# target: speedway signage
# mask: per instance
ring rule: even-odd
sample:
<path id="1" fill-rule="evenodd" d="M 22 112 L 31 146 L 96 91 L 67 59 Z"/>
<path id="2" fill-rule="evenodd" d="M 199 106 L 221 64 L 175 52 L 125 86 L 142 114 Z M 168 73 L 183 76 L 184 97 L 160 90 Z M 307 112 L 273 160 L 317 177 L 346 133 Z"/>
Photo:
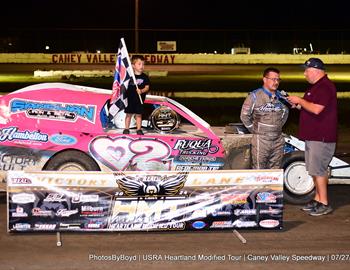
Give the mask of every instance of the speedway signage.
<path id="1" fill-rule="evenodd" d="M 8 208 L 8 232 L 59 231 L 139 231 L 206 230 L 244 228 L 282 229 L 283 212 L 283 170 L 245 170 L 236 171 L 157 172 L 153 171 L 141 172 L 117 172 L 113 173 L 91 172 L 35 172 L 9 171 L 7 176 Z"/>
<path id="2" fill-rule="evenodd" d="M 116 53 L 66 53 L 64 54 L 51 54 L 51 63 L 56 64 L 114 64 L 116 60 Z M 174 64 L 176 55 L 172 54 L 142 54 L 147 64 Z"/>

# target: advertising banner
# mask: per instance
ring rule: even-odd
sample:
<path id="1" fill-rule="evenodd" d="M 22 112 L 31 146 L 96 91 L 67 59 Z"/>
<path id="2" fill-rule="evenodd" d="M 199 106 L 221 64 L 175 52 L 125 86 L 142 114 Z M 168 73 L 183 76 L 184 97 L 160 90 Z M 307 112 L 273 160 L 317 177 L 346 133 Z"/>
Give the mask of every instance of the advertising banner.
<path id="1" fill-rule="evenodd" d="M 176 51 L 176 41 L 157 41 L 157 50 L 158 52 L 169 51 Z"/>
<path id="2" fill-rule="evenodd" d="M 8 232 L 63 231 L 164 231 L 187 230 L 208 230 L 242 228 L 269 229 L 282 229 L 283 223 L 283 170 L 252 170 L 230 171 L 167 172 L 143 171 L 105 173 L 99 172 L 37 172 L 9 171 L 7 176 L 8 216 Z"/>

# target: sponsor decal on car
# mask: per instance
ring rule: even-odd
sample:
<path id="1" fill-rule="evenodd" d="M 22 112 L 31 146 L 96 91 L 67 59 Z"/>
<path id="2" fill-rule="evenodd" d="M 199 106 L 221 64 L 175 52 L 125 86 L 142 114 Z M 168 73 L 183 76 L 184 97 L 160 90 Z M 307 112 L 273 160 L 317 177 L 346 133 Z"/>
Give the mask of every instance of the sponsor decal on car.
<path id="1" fill-rule="evenodd" d="M 208 171 L 217 170 L 221 169 L 221 166 L 209 166 L 191 165 L 177 165 L 175 168 L 176 171 Z"/>
<path id="2" fill-rule="evenodd" d="M 114 138 L 106 136 L 101 136 L 93 139 L 89 146 L 89 150 L 92 156 L 111 169 L 119 171 L 123 171 L 129 168 L 129 170 L 142 171 L 152 170 L 157 171 L 162 170 L 167 171 L 171 169 L 172 160 L 170 160 L 171 149 L 168 144 L 158 139 L 143 138 L 134 140 L 133 138 L 123 136 Z"/>
<path id="3" fill-rule="evenodd" d="M 179 139 L 181 140 L 177 140 L 173 148 L 175 150 L 179 150 L 179 154 L 182 155 L 192 155 L 205 156 L 209 154 L 213 154 L 218 152 L 219 148 L 217 145 L 212 145 L 212 141 L 211 139 L 201 140 L 191 140 Z"/>
<path id="4" fill-rule="evenodd" d="M 72 103 L 68 103 L 42 102 L 35 101 L 22 99 L 12 99 L 10 102 L 10 113 L 18 113 L 25 112 L 28 118 L 42 118 L 51 120 L 66 121 L 77 121 L 79 118 L 90 122 L 95 124 L 96 106 L 94 105 L 84 105 Z"/>
<path id="5" fill-rule="evenodd" d="M 48 140 L 48 135 L 37 131 L 27 131 L 29 130 L 23 131 L 19 131 L 17 127 L 7 127 L 9 128 L 4 128 L 0 130 L 0 142 L 5 141 L 18 141 L 39 142 L 47 142 Z"/>
<path id="6" fill-rule="evenodd" d="M 33 151 L 31 151 L 21 150 L 21 153 L 13 153 L 9 150 L 5 148 L 4 147 L 0 153 L 0 170 L 6 171 L 13 170 L 23 170 L 28 167 L 30 167 L 34 168 L 37 164 L 40 159 L 40 157 Z"/>
<path id="7" fill-rule="evenodd" d="M 198 162 L 202 163 L 211 162 L 215 162 L 217 158 L 212 156 L 189 156 L 183 155 L 178 157 L 178 161 L 191 162 Z"/>
<path id="8" fill-rule="evenodd" d="M 69 135 L 59 134 L 55 134 L 50 136 L 50 141 L 55 144 L 60 145 L 73 145 L 77 143 L 77 139 L 74 137 Z"/>

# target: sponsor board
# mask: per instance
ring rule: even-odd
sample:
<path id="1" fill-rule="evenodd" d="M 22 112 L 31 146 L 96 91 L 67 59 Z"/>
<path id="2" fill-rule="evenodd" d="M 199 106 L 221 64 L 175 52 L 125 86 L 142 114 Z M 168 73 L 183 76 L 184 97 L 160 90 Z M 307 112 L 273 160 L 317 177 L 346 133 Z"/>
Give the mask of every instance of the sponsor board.
<path id="1" fill-rule="evenodd" d="M 240 228 L 282 229 L 283 219 L 283 170 L 257 171 L 223 171 L 213 172 L 207 171 L 183 172 L 169 171 L 121 172 L 108 173 L 88 172 L 83 174 L 71 172 L 37 172 L 9 171 L 8 176 L 8 228 L 9 232 L 26 231 L 137 231 L 162 231 L 191 230 L 195 231 Z M 203 141 L 207 148 L 210 149 L 210 141 Z M 267 173 L 273 184 L 265 180 Z M 254 177 L 258 179 L 255 183 Z"/>
<path id="2" fill-rule="evenodd" d="M 157 41 L 157 51 L 163 52 L 164 51 L 176 51 L 176 41 Z"/>

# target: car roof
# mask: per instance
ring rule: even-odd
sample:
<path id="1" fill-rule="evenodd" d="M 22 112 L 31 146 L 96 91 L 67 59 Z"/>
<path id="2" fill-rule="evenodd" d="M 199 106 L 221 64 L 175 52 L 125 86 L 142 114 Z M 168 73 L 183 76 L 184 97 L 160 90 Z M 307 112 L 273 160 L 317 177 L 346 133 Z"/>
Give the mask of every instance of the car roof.
<path id="1" fill-rule="evenodd" d="M 65 89 L 75 91 L 86 91 L 104 94 L 110 94 L 112 90 L 97 88 L 85 86 L 62 83 L 39 83 L 41 84 L 36 84 L 32 85 L 19 89 L 15 91 L 17 93 L 40 90 L 45 89 L 56 89 L 54 88 Z"/>
<path id="2" fill-rule="evenodd" d="M 107 89 L 91 87 L 87 86 L 68 84 L 66 83 L 39 83 L 41 84 L 36 84 L 25 87 L 17 90 L 9 94 L 20 93 L 30 91 L 42 90 L 43 89 L 47 90 L 52 89 L 64 89 L 73 91 L 84 92 L 90 92 L 104 94 L 111 94 L 112 89 Z M 156 101 L 169 101 L 169 98 L 161 96 L 149 95 L 147 95 L 147 99 L 148 99 Z"/>
<path id="3" fill-rule="evenodd" d="M 21 93 L 31 91 L 37 91 L 45 89 L 45 91 L 49 91 L 51 89 L 64 89 L 72 91 L 83 92 L 89 92 L 101 94 L 105 94 L 110 95 L 112 90 L 107 89 L 97 88 L 86 86 L 76 85 L 64 83 L 39 83 L 41 84 L 36 84 L 25 87 L 17 90 L 9 94 L 9 95 L 17 93 Z M 150 95 L 149 94 L 146 96 L 146 100 L 157 102 L 167 102 L 172 104 L 176 106 L 185 112 L 192 117 L 206 128 L 210 128 L 210 125 L 200 117 L 190 110 L 181 104 L 170 98 L 162 96 Z"/>

